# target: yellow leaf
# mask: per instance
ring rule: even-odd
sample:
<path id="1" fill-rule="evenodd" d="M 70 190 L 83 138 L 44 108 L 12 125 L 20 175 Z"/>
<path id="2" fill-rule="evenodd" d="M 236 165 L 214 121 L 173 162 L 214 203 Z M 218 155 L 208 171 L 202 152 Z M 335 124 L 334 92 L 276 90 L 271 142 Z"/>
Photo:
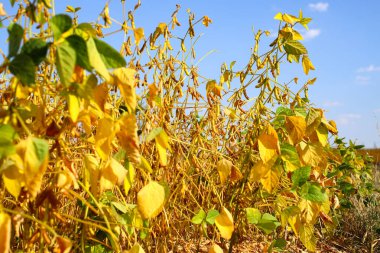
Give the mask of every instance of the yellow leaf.
<path id="1" fill-rule="evenodd" d="M 122 117 L 118 120 L 119 130 L 116 135 L 121 145 L 126 152 L 129 160 L 130 161 L 136 164 L 140 164 L 141 160 L 140 158 L 139 145 L 139 141 L 137 133 L 138 130 L 137 125 L 137 121 L 134 113 L 124 113 Z"/>
<path id="2" fill-rule="evenodd" d="M 320 144 L 324 147 L 328 144 L 328 132 L 327 128 L 323 125 L 320 125 L 316 131 L 317 136 Z"/>
<path id="3" fill-rule="evenodd" d="M 87 41 L 86 43 L 87 45 L 87 49 L 89 57 L 90 65 L 107 81 L 105 82 L 110 82 L 111 78 L 106 66 L 103 61 L 96 47 L 96 45 L 94 39 L 90 37 Z"/>
<path id="4" fill-rule="evenodd" d="M 256 162 L 256 163 L 252 168 L 250 172 L 249 180 L 252 182 L 256 182 L 260 180 L 263 176 L 265 176 L 274 164 L 276 160 L 276 158 L 273 159 L 266 163 L 260 160 Z"/>
<path id="5" fill-rule="evenodd" d="M 77 96 L 70 94 L 68 96 L 68 104 L 70 117 L 74 123 L 77 122 L 78 117 L 80 112 L 80 100 Z"/>
<path id="6" fill-rule="evenodd" d="M 135 170 L 132 164 L 132 163 L 129 162 L 128 165 L 126 177 L 124 180 L 124 189 L 125 195 L 127 195 L 132 186 L 133 183 L 135 178 Z"/>
<path id="7" fill-rule="evenodd" d="M 315 202 L 309 201 L 311 200 L 301 199 L 298 205 L 301 211 L 301 222 L 307 224 L 314 225 L 319 215 L 321 205 Z"/>
<path id="8" fill-rule="evenodd" d="M 224 158 L 219 161 L 218 162 L 216 165 L 217 170 L 219 174 L 221 183 L 224 184 L 229 176 L 231 172 L 231 170 L 233 166 L 232 162 Z"/>
<path id="9" fill-rule="evenodd" d="M 209 253 L 223 253 L 223 249 L 218 245 L 217 244 L 213 244 L 210 248 L 208 252 Z"/>
<path id="10" fill-rule="evenodd" d="M 68 239 L 64 237 L 59 236 L 56 238 L 57 244 L 55 252 L 62 253 L 69 253 L 72 247 L 72 242 Z"/>
<path id="11" fill-rule="evenodd" d="M 17 199 L 20 193 L 24 183 L 24 176 L 23 174 L 24 170 L 23 166 L 23 162 L 19 155 L 17 154 L 13 154 L 6 159 L 1 167 L 3 181 L 4 185 L 8 192 L 12 195 Z"/>
<path id="12" fill-rule="evenodd" d="M 275 20 L 278 20 L 283 21 L 283 16 L 281 12 L 277 13 L 274 17 Z"/>
<path id="13" fill-rule="evenodd" d="M 103 168 L 101 169 L 100 174 L 100 191 L 101 193 L 105 191 L 106 190 L 112 190 L 114 186 L 122 184 L 126 176 L 127 172 L 127 170 L 116 160 L 112 158 L 111 158 Z"/>
<path id="14" fill-rule="evenodd" d="M 171 151 L 171 147 L 170 146 L 168 137 L 165 131 L 162 129 L 159 134 L 155 136 L 156 145 L 159 155 L 160 160 L 160 164 L 163 166 L 166 166 L 167 164 L 167 156 L 166 149 L 170 149 L 168 150 Z"/>
<path id="15" fill-rule="evenodd" d="M 295 23 L 299 21 L 299 18 L 296 17 L 292 15 L 287 14 L 283 14 L 282 16 L 282 20 L 288 23 L 293 25 Z"/>
<path id="16" fill-rule="evenodd" d="M 302 161 L 304 165 L 309 165 L 315 167 L 323 160 L 324 154 L 322 146 L 318 143 L 309 143 L 301 142 L 298 148 L 298 152 Z"/>
<path id="17" fill-rule="evenodd" d="M 11 232 L 11 219 L 9 215 L 5 213 L 1 212 L 0 213 L 0 239 L 1 237 L 0 244 L 0 253 L 6 253 L 10 252 L 10 248 Z"/>
<path id="18" fill-rule="evenodd" d="M 266 163 L 273 159 L 273 158 L 278 156 L 280 148 L 279 145 L 278 136 L 274 128 L 269 124 L 266 130 L 258 137 L 258 143 L 259 153 L 260 157 L 264 164 L 265 163 Z"/>
<path id="19" fill-rule="evenodd" d="M 299 237 L 304 246 L 306 247 L 308 251 L 313 252 L 317 251 L 316 250 L 316 238 L 314 234 L 314 226 L 312 225 L 305 224 L 301 224 L 299 233 Z"/>
<path id="20" fill-rule="evenodd" d="M 233 233 L 234 229 L 234 224 L 232 214 L 224 207 L 222 207 L 222 210 L 215 220 L 215 223 L 220 233 L 222 238 L 229 240 L 231 237 Z"/>
<path id="21" fill-rule="evenodd" d="M 96 197 L 99 195 L 99 190 L 98 183 L 100 176 L 99 164 L 95 157 L 91 155 L 85 155 L 84 159 L 85 169 L 85 178 L 86 178 L 85 182 L 85 186 L 90 188 L 91 193 Z"/>
<path id="22" fill-rule="evenodd" d="M 138 193 L 137 196 L 137 205 L 139 212 L 140 210 L 141 215 L 144 219 L 148 219 L 156 217 L 163 209 L 165 201 L 165 191 L 164 187 L 157 182 L 153 181 L 144 186 Z"/>
<path id="23" fill-rule="evenodd" d="M 142 247 L 138 244 L 136 244 L 129 250 L 124 252 L 127 253 L 145 253 L 145 252 Z"/>
<path id="24" fill-rule="evenodd" d="M 6 16 L 7 14 L 5 10 L 4 11 L 3 3 L 0 3 L 0 16 Z"/>
<path id="25" fill-rule="evenodd" d="M 66 170 L 63 172 L 59 173 L 56 186 L 63 189 L 68 189 L 74 186 L 74 189 L 78 189 L 79 187 L 79 186 L 75 177 L 73 173 L 67 170 Z"/>
<path id="26" fill-rule="evenodd" d="M 98 123 L 98 126 L 96 131 L 95 140 L 95 148 L 100 157 L 104 160 L 108 160 L 108 158 L 112 150 L 111 143 L 115 136 L 116 128 L 114 122 L 111 118 L 105 117 L 101 119 L 100 119 Z"/>
<path id="27" fill-rule="evenodd" d="M 305 119 L 301 116 L 290 116 L 286 117 L 286 122 L 285 126 L 287 131 L 289 135 L 289 140 L 292 145 L 294 145 L 300 142 L 303 138 L 305 134 L 306 130 L 306 123 Z"/>
<path id="28" fill-rule="evenodd" d="M 208 81 L 206 85 L 206 89 L 207 93 L 213 93 L 217 96 L 221 97 L 221 92 L 223 89 L 223 87 L 218 85 L 217 84 L 215 80 L 210 80 L 212 81 Z"/>
<path id="29" fill-rule="evenodd" d="M 109 92 L 107 83 L 102 83 L 94 88 L 93 91 L 93 96 L 94 100 L 101 110 L 104 111 L 105 109 L 105 105 L 109 95 Z"/>
<path id="30" fill-rule="evenodd" d="M 208 27 L 211 22 L 212 24 L 212 20 L 207 16 L 204 16 L 203 19 L 202 24 L 206 27 Z"/>
<path id="31" fill-rule="evenodd" d="M 307 55 L 304 55 L 302 59 L 302 62 L 303 70 L 306 75 L 308 75 L 309 71 L 311 70 L 315 70 L 315 68 L 311 61 Z"/>
<path id="32" fill-rule="evenodd" d="M 134 112 L 137 104 L 136 100 L 135 85 L 135 75 L 136 71 L 130 68 L 118 68 L 113 71 L 114 80 L 116 85 L 117 85 L 120 90 L 121 94 L 123 97 L 126 105 L 130 113 Z"/>
<path id="33" fill-rule="evenodd" d="M 153 171 L 148 161 L 142 156 L 140 156 L 141 160 L 140 158 L 141 161 L 139 165 L 139 167 L 146 171 L 150 173 L 153 173 Z"/>
<path id="34" fill-rule="evenodd" d="M 274 189 L 278 187 L 280 177 L 280 173 L 276 167 L 272 167 L 260 180 L 261 184 L 262 184 L 264 189 L 270 193 L 272 193 Z"/>
<path id="35" fill-rule="evenodd" d="M 135 43 L 137 45 L 139 45 L 140 40 L 143 38 L 144 38 L 144 29 L 142 28 L 136 28 L 132 31 L 134 31 Z"/>

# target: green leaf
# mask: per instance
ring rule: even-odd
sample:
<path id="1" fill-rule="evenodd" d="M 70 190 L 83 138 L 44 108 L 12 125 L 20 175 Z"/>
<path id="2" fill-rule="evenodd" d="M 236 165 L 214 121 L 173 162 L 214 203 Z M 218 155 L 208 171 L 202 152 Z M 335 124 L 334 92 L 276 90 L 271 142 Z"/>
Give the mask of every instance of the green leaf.
<path id="1" fill-rule="evenodd" d="M 259 221 L 257 225 L 257 227 L 264 231 L 266 234 L 270 234 L 271 233 L 279 226 L 280 226 L 280 222 L 272 215 L 267 213 L 264 213 L 262 217 Z"/>
<path id="2" fill-rule="evenodd" d="M 77 35 L 72 35 L 65 39 L 69 42 L 69 43 L 72 48 L 75 49 L 76 55 L 76 64 L 89 71 L 92 69 L 89 59 L 87 48 L 85 40 L 81 37 Z"/>
<path id="3" fill-rule="evenodd" d="M 92 37 L 96 37 L 96 31 L 90 23 L 82 23 L 80 24 L 75 28 L 78 29 L 86 33 Z"/>
<path id="4" fill-rule="evenodd" d="M 8 125 L 0 125 L 0 159 L 15 152 L 15 148 L 13 144 L 13 140 L 18 137 L 17 133 L 13 128 L 12 126 Z"/>
<path id="5" fill-rule="evenodd" d="M 23 38 L 24 30 L 20 25 L 16 23 L 13 23 L 8 26 L 9 41 L 9 45 L 8 58 L 12 57 L 16 55 L 17 55 L 18 51 L 19 50 L 22 38 Z"/>
<path id="6" fill-rule="evenodd" d="M 155 137 L 161 133 L 163 129 L 160 127 L 153 129 L 148 135 L 146 138 L 146 142 L 149 142 L 155 139 Z"/>
<path id="7" fill-rule="evenodd" d="M 205 218 L 206 218 L 206 214 L 204 210 L 202 209 L 200 209 L 198 213 L 191 219 L 191 221 L 193 224 L 197 224 L 197 225 L 202 223 Z"/>
<path id="8" fill-rule="evenodd" d="M 127 213 L 128 209 L 128 207 L 121 203 L 120 202 L 112 201 L 111 204 L 118 210 L 124 214 Z"/>
<path id="9" fill-rule="evenodd" d="M 296 187 L 301 186 L 305 183 L 306 183 L 310 176 L 311 171 L 311 167 L 309 166 L 304 166 L 306 167 L 302 167 L 294 171 L 291 177 L 293 183 L 293 187 Z"/>
<path id="10" fill-rule="evenodd" d="M 27 55 L 23 54 L 18 54 L 10 63 L 9 68 L 10 72 L 16 76 L 21 82 L 24 85 L 30 86 L 30 85 L 35 83 L 35 75 L 36 67 L 33 62 L 32 58 Z"/>
<path id="11" fill-rule="evenodd" d="M 62 34 L 69 30 L 72 26 L 72 21 L 71 17 L 65 14 L 60 14 L 53 16 L 50 20 L 50 25 L 53 32 L 54 40 L 58 40 Z"/>
<path id="12" fill-rule="evenodd" d="M 281 251 L 280 252 L 285 250 L 286 246 L 286 240 L 283 238 L 278 238 L 274 241 L 273 241 L 268 250 L 268 253 L 272 253 L 273 251 L 273 249 L 277 251 Z"/>
<path id="13" fill-rule="evenodd" d="M 49 146 L 47 141 L 43 139 L 35 138 L 33 138 L 33 143 L 37 157 L 41 164 L 44 161 L 48 155 L 49 150 Z"/>
<path id="14" fill-rule="evenodd" d="M 48 47 L 47 43 L 41 39 L 37 39 L 33 38 L 29 40 L 22 46 L 21 53 L 23 53 L 31 57 L 35 65 L 38 66 L 45 58 L 47 53 Z"/>
<path id="15" fill-rule="evenodd" d="M 297 151 L 295 147 L 287 143 L 283 143 L 280 147 L 281 151 L 281 158 L 285 164 L 286 171 L 293 171 L 300 167 L 301 165 Z"/>
<path id="16" fill-rule="evenodd" d="M 322 203 L 326 201 L 327 200 L 327 196 L 325 192 L 322 192 L 321 186 L 313 184 L 307 182 L 302 186 L 301 191 L 301 198 L 314 202 Z"/>
<path id="17" fill-rule="evenodd" d="M 72 48 L 68 41 L 65 40 L 64 42 L 60 44 L 57 48 L 57 53 L 56 64 L 59 76 L 60 76 L 61 81 L 65 86 L 69 86 L 71 81 L 72 75 L 74 71 L 76 60 L 76 53 L 74 48 Z"/>
<path id="18" fill-rule="evenodd" d="M 284 50 L 285 50 L 287 54 L 289 54 L 297 56 L 304 54 L 307 54 L 307 50 L 299 41 L 293 40 L 289 40 L 291 41 L 287 41 L 284 45 Z"/>
<path id="19" fill-rule="evenodd" d="M 10 3 L 13 8 L 14 5 L 16 0 L 10 0 Z"/>
<path id="20" fill-rule="evenodd" d="M 109 45 L 103 41 L 94 38 L 95 43 L 97 50 L 99 53 L 101 58 L 105 65 L 108 69 L 112 68 L 116 68 L 125 67 L 126 63 L 125 59 L 121 56 L 119 52 Z"/>
<path id="21" fill-rule="evenodd" d="M 212 225 L 215 223 L 215 220 L 218 215 L 219 215 L 219 211 L 215 210 L 216 209 L 212 209 L 208 211 L 206 218 L 206 222 Z"/>
<path id="22" fill-rule="evenodd" d="M 254 208 L 246 208 L 246 212 L 248 223 L 253 224 L 258 224 L 262 216 L 260 211 L 258 209 Z"/>

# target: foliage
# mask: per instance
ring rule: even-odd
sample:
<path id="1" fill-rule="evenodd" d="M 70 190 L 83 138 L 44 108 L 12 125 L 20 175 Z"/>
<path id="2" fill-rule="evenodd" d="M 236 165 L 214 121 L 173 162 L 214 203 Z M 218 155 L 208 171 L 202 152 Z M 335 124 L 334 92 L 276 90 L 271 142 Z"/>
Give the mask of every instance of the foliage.
<path id="1" fill-rule="evenodd" d="M 358 191 L 369 194 L 370 175 L 366 160 L 356 153 L 357 145 L 348 145 L 336 137 L 335 146 L 330 144 L 337 131 L 335 123 L 326 119 L 323 110 L 313 107 L 308 98 L 308 89 L 317 79 L 308 79 L 297 92 L 298 77 L 284 83 L 279 80 L 282 63 L 301 63 L 306 76 L 315 69 L 301 40 L 302 36 L 296 29 L 299 24 L 307 28 L 310 18 L 279 13 L 275 17 L 280 23 L 278 33 L 265 52 L 259 51 L 259 43 L 271 34 L 267 31 L 257 30 L 249 60 L 243 68 L 236 70 L 235 62 L 222 64 L 220 78 L 208 79 L 200 73 L 195 62 L 196 25 L 209 26 L 213 21 L 206 16 L 196 20 L 194 14 L 188 11 L 188 28 L 182 36 L 173 34 L 180 24 L 177 15 L 180 9 L 178 5 L 168 23 L 160 23 L 152 34 L 146 36 L 144 29 L 135 25 L 134 16 L 141 2 L 119 22 L 112 19 L 106 4 L 97 23 L 78 23 L 79 7 L 67 6 L 66 14 L 53 14 L 54 1 L 10 1 L 19 3 L 16 16 L 6 16 L 9 43 L 8 54 L 1 66 L 0 150 L 1 196 L 0 217 L 1 253 L 9 249 L 31 252 L 46 248 L 58 252 L 80 251 L 87 252 L 142 252 L 149 247 L 158 251 L 173 247 L 181 236 L 188 238 L 209 237 L 213 242 L 209 252 L 221 252 L 220 240 L 230 241 L 230 252 L 239 237 L 247 231 L 260 231 L 272 235 L 273 241 L 268 243 L 269 251 L 285 249 L 288 242 L 285 236 L 289 230 L 312 252 L 317 249 L 316 224 L 322 224 L 329 232 L 335 228 L 340 207 L 350 207 L 349 197 Z M 120 53 L 102 40 L 105 31 L 116 26 L 124 38 Z"/>

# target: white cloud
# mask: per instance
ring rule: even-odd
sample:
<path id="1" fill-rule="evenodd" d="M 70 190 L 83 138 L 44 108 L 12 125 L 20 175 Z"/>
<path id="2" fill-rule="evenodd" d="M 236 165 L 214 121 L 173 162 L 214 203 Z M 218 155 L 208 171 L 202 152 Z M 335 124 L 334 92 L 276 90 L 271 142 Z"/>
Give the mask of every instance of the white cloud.
<path id="1" fill-rule="evenodd" d="M 310 40 L 315 38 L 321 34 L 321 30 L 319 29 L 308 29 L 310 30 L 306 30 L 300 33 L 302 34 L 302 35 L 305 40 Z"/>
<path id="2" fill-rule="evenodd" d="M 356 82 L 362 85 L 367 85 L 369 82 L 371 78 L 367 76 L 357 75 L 355 78 Z"/>
<path id="3" fill-rule="evenodd" d="M 325 2 L 320 2 L 316 3 L 311 3 L 309 4 L 309 8 L 313 10 L 314 11 L 323 12 L 327 11 L 328 7 L 329 7 L 329 3 Z"/>
<path id="4" fill-rule="evenodd" d="M 378 72 L 380 72 L 380 66 L 376 66 L 372 64 L 366 67 L 362 67 L 357 70 L 357 72 L 362 73 Z"/>
<path id="5" fill-rule="evenodd" d="M 325 101 L 323 104 L 324 107 L 335 107 L 340 106 L 343 104 L 337 101 Z"/>
<path id="6" fill-rule="evenodd" d="M 337 121 L 338 125 L 348 125 L 362 118 L 363 117 L 359 114 L 356 114 L 351 113 L 347 114 L 342 114 L 338 117 Z"/>

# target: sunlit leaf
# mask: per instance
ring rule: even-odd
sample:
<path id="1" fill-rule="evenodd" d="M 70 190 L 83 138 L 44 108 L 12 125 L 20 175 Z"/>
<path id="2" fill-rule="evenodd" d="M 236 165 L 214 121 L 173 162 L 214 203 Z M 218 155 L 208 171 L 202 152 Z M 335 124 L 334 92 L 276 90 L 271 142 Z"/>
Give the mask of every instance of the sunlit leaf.
<path id="1" fill-rule="evenodd" d="M 0 244 L 0 253 L 7 253 L 12 251 L 10 251 L 11 233 L 11 217 L 7 214 L 3 212 L 0 212 L 0 239 L 1 237 Z"/>
<path id="2" fill-rule="evenodd" d="M 261 218 L 258 222 L 256 226 L 262 230 L 267 234 L 269 234 L 273 232 L 279 225 L 280 227 L 280 222 L 272 215 L 268 213 L 264 213 Z"/>
<path id="3" fill-rule="evenodd" d="M 165 190 L 163 186 L 155 181 L 151 181 L 138 192 L 137 197 L 137 203 L 138 209 L 144 219 L 148 219 L 156 217 L 163 209 L 165 201 Z"/>
<path id="4" fill-rule="evenodd" d="M 159 159 L 160 163 L 162 166 L 166 166 L 167 164 L 167 149 L 171 151 L 171 148 L 169 143 L 169 139 L 165 131 L 163 129 L 159 134 L 155 136 L 156 146 L 157 149 L 159 154 Z"/>
<path id="5" fill-rule="evenodd" d="M 112 150 L 111 144 L 116 132 L 116 127 L 113 120 L 110 118 L 106 117 L 101 119 L 100 118 L 98 125 L 95 137 L 95 148 L 100 157 L 104 160 L 108 160 L 108 158 Z"/>
<path id="6" fill-rule="evenodd" d="M 123 96 L 125 104 L 130 112 L 134 112 L 137 105 L 136 99 L 135 84 L 135 75 L 136 71 L 130 68 L 119 68 L 114 70 L 113 74 L 115 81 L 116 84 L 120 90 L 122 96 Z"/>
<path id="7" fill-rule="evenodd" d="M 309 224 L 301 224 L 299 233 L 299 237 L 304 246 L 311 252 L 315 252 L 316 250 L 316 242 L 317 240 L 314 234 L 314 226 Z"/>
<path id="8" fill-rule="evenodd" d="M 18 154 L 14 154 L 10 156 L 3 163 L 0 170 L 2 171 L 2 177 L 6 190 L 17 199 L 19 195 L 24 184 L 23 173 L 24 173 L 23 162 L 21 158 Z"/>
<path id="9" fill-rule="evenodd" d="M 215 222 L 216 217 L 220 214 L 219 213 L 217 210 L 213 209 L 212 209 L 208 211 L 207 214 L 206 218 L 205 219 L 207 223 L 213 225 Z"/>
<path id="10" fill-rule="evenodd" d="M 286 116 L 286 121 L 285 126 L 289 135 L 289 139 L 290 143 L 294 145 L 300 142 L 303 138 L 305 134 L 306 130 L 306 122 L 304 118 L 300 116 L 288 116 L 287 118 Z"/>
<path id="11" fill-rule="evenodd" d="M 80 100 L 77 96 L 70 94 L 68 96 L 68 105 L 70 117 L 74 123 L 77 122 L 78 117 L 80 112 L 80 104 L 81 106 Z"/>
<path id="12" fill-rule="evenodd" d="M 291 172 L 297 169 L 301 166 L 299 158 L 297 151 L 295 147 L 287 143 L 283 143 L 282 145 L 281 143 L 281 158 L 285 165 L 285 167 L 286 171 Z"/>
<path id="13" fill-rule="evenodd" d="M 328 144 L 328 131 L 327 127 L 323 126 L 325 125 L 321 125 L 317 128 L 316 133 L 320 144 L 324 147 Z"/>
<path id="14" fill-rule="evenodd" d="M 206 217 L 206 214 L 204 210 L 202 209 L 201 209 L 192 217 L 191 221 L 192 223 L 198 225 L 202 223 Z"/>
<path id="15" fill-rule="evenodd" d="M 140 40 L 144 38 L 144 29 L 142 28 L 136 28 L 132 30 L 134 31 L 135 43 L 137 45 L 139 45 Z"/>
<path id="16" fill-rule="evenodd" d="M 94 156 L 90 155 L 86 155 L 84 156 L 85 174 L 85 178 L 86 178 L 85 182 L 85 186 L 89 188 L 90 188 L 91 193 L 96 197 L 98 196 L 99 192 L 98 182 L 100 177 L 100 173 L 99 164 L 97 160 Z"/>
<path id="17" fill-rule="evenodd" d="M 292 15 L 288 14 L 283 14 L 282 16 L 282 20 L 292 25 L 297 22 L 300 20 L 296 17 Z"/>
<path id="18" fill-rule="evenodd" d="M 100 176 L 100 191 L 101 193 L 105 191 L 105 190 L 109 190 L 113 189 L 114 186 L 118 185 L 120 186 L 123 182 L 127 174 L 127 170 L 116 160 L 112 157 L 102 169 L 101 167 Z"/>
<path id="19" fill-rule="evenodd" d="M 222 253 L 224 252 L 222 248 L 218 245 L 217 244 L 213 244 L 209 249 L 208 253 Z"/>
<path id="20" fill-rule="evenodd" d="M 248 222 L 248 223 L 253 224 L 258 224 L 259 220 L 260 220 L 262 215 L 260 211 L 256 208 L 246 208 L 246 214 Z"/>
<path id="21" fill-rule="evenodd" d="M 229 176 L 230 176 L 231 170 L 233 166 L 232 162 L 228 160 L 223 158 L 224 159 L 219 160 L 217 164 L 216 165 L 217 170 L 219 174 L 221 183 L 224 184 Z"/>
<path id="22" fill-rule="evenodd" d="M 254 166 L 251 169 L 250 173 L 249 180 L 255 182 L 259 181 L 263 176 L 265 176 L 272 167 L 274 164 L 276 160 L 276 158 L 273 159 L 266 163 L 260 160 L 256 162 Z"/>
<path id="23" fill-rule="evenodd" d="M 234 223 L 232 215 L 225 207 L 222 207 L 222 211 L 220 212 L 219 216 L 216 217 L 215 222 L 216 225 L 219 231 L 222 238 L 229 240 L 231 237 L 233 233 L 234 229 Z"/>
<path id="24" fill-rule="evenodd" d="M 285 42 L 284 46 L 284 50 L 285 50 L 287 54 L 296 55 L 301 55 L 306 54 L 308 53 L 306 48 L 305 48 L 303 44 L 302 44 L 298 41 L 294 40 L 290 40 L 286 42 Z"/>
<path id="25" fill-rule="evenodd" d="M 305 75 L 306 74 L 307 76 L 310 70 L 315 70 L 315 68 L 311 61 L 307 55 L 304 55 L 302 59 L 302 64 Z"/>
<path id="26" fill-rule="evenodd" d="M 265 131 L 262 132 L 258 138 L 258 145 L 260 157 L 263 162 L 263 163 L 267 163 L 275 157 L 277 157 L 280 151 L 278 136 L 274 128 L 270 125 L 268 125 Z"/>
<path id="27" fill-rule="evenodd" d="M 138 244 L 135 244 L 132 248 L 126 251 L 125 253 L 145 253 L 145 252 L 142 247 Z"/>
<path id="28" fill-rule="evenodd" d="M 71 17 L 65 14 L 57 14 L 52 17 L 49 22 L 52 30 L 53 32 L 54 40 L 58 40 L 62 34 L 69 30 L 72 26 L 72 21 Z"/>
<path id="29" fill-rule="evenodd" d="M 318 165 L 322 160 L 324 156 L 324 154 L 322 146 L 318 143 L 309 143 L 301 142 L 299 146 L 299 154 L 304 164 L 305 165 L 309 165 L 314 167 Z"/>
<path id="30" fill-rule="evenodd" d="M 218 85 L 215 80 L 210 80 L 212 81 L 208 81 L 206 85 L 206 90 L 208 93 L 212 93 L 216 95 L 217 96 L 221 97 L 221 92 L 223 89 L 223 87 Z"/>
<path id="31" fill-rule="evenodd" d="M 301 186 L 309 179 L 311 171 L 311 167 L 309 166 L 304 166 L 306 167 L 302 167 L 294 171 L 291 178 L 294 186 L 296 187 Z"/>
<path id="32" fill-rule="evenodd" d="M 72 35 L 68 37 L 67 36 L 66 40 L 75 51 L 76 53 L 76 64 L 89 71 L 92 69 L 88 53 L 86 42 L 83 38 L 77 35 Z"/>
<path id="33" fill-rule="evenodd" d="M 322 203 L 326 201 L 327 199 L 328 198 L 326 193 L 322 191 L 321 187 L 319 185 L 308 183 L 307 183 L 303 185 L 301 189 L 301 197 L 307 200 L 314 202 Z"/>
<path id="34" fill-rule="evenodd" d="M 315 224 L 316 221 L 318 217 L 320 210 L 320 204 L 306 199 L 301 199 L 298 205 L 299 209 L 300 207 L 300 211 L 301 219 L 302 223 L 311 224 L 311 225 Z"/>
<path id="35" fill-rule="evenodd" d="M 277 187 L 279 183 L 281 173 L 280 175 L 280 173 L 277 167 L 278 166 L 273 166 L 260 180 L 261 184 L 262 184 L 264 189 L 270 193 L 272 193 Z"/>
<path id="36" fill-rule="evenodd" d="M 121 68 L 126 66 L 126 62 L 124 58 L 120 55 L 120 53 L 104 41 L 94 38 L 95 45 L 98 52 L 102 61 L 108 69 L 113 68 Z M 90 53 L 91 57 L 93 56 Z"/>
<path id="37" fill-rule="evenodd" d="M 93 38 L 89 38 L 86 43 L 89 57 L 90 65 L 108 82 L 109 82 L 111 77 L 104 62 L 103 61 L 99 52 L 98 51 L 97 47 Z"/>
<path id="38" fill-rule="evenodd" d="M 74 71 L 76 60 L 77 59 L 75 49 L 71 47 L 71 45 L 66 40 L 60 44 L 57 48 L 57 55 L 56 62 L 58 73 L 62 83 L 67 86 L 69 86 L 71 82 L 71 78 Z"/>
<path id="39" fill-rule="evenodd" d="M 124 113 L 122 117 L 117 122 L 119 130 L 116 135 L 121 145 L 126 152 L 129 160 L 130 161 L 136 164 L 140 164 L 140 160 L 139 141 L 137 133 L 138 128 L 137 127 L 137 122 L 135 114 L 128 113 Z"/>

